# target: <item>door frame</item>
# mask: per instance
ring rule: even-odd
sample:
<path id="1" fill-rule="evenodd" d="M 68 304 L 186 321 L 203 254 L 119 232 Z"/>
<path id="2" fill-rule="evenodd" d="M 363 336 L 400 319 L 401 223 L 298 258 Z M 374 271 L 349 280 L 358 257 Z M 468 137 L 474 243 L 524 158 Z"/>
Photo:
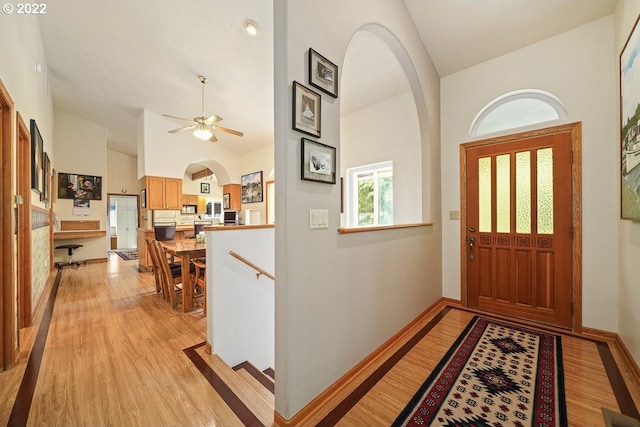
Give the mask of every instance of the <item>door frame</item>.
<path id="1" fill-rule="evenodd" d="M 579 333 L 582 331 L 582 173 L 581 150 L 581 122 L 575 122 L 556 126 L 489 138 L 465 143 L 460 145 L 460 196 L 461 200 L 460 229 L 461 292 L 461 305 L 468 308 L 467 275 L 466 236 L 467 209 L 466 196 L 466 153 L 467 149 L 500 144 L 522 139 L 538 137 L 556 133 L 571 133 L 572 155 L 571 170 L 572 180 L 572 222 L 573 226 L 572 255 L 572 331 Z"/>
<path id="2" fill-rule="evenodd" d="M 18 225 L 17 236 L 17 251 L 18 321 L 19 328 L 31 326 L 33 319 L 32 299 L 31 250 L 31 190 L 30 186 L 31 176 L 31 151 L 30 131 L 18 111 L 17 115 L 17 194 L 22 195 L 22 203 L 17 204 Z"/>
<path id="3" fill-rule="evenodd" d="M 14 171 L 13 154 L 15 133 L 14 128 L 15 119 L 14 104 L 4 84 L 0 80 L 0 163 L 2 167 L 0 173 L 2 177 L 0 184 L 0 262 L 2 266 L 0 274 L 0 322 L 0 339 L 1 345 L 0 372 L 11 368 L 17 356 L 18 350 L 16 312 L 15 302 L 16 298 L 14 264 L 15 264 L 14 205 L 13 197 L 14 191 Z"/>
<path id="4" fill-rule="evenodd" d="M 141 202 L 139 194 L 117 193 L 107 193 L 107 251 L 111 250 L 110 246 L 111 232 L 110 224 L 111 212 L 110 214 L 111 198 L 114 197 L 136 197 L 137 215 L 137 227 L 140 227 L 141 221 Z"/>

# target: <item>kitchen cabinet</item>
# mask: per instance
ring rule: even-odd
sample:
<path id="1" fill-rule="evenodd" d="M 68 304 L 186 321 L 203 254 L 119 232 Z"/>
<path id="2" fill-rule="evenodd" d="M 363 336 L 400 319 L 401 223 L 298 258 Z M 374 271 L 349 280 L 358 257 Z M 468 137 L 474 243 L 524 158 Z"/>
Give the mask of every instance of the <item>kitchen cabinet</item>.
<path id="1" fill-rule="evenodd" d="M 183 194 L 182 197 L 182 204 L 185 205 L 197 205 L 198 203 L 198 197 L 197 195 Z"/>
<path id="2" fill-rule="evenodd" d="M 234 210 L 241 211 L 241 184 L 227 184 L 223 186 L 223 194 L 230 193 L 230 203 L 229 208 L 224 210 Z"/>
<path id="3" fill-rule="evenodd" d="M 146 176 L 144 180 L 147 193 L 147 209 L 164 210 L 162 209 L 180 210 L 182 207 L 182 179 L 147 176 Z"/>
<path id="4" fill-rule="evenodd" d="M 206 197 L 201 196 L 197 196 L 197 212 L 198 214 L 205 213 L 206 211 L 206 205 L 207 201 Z"/>

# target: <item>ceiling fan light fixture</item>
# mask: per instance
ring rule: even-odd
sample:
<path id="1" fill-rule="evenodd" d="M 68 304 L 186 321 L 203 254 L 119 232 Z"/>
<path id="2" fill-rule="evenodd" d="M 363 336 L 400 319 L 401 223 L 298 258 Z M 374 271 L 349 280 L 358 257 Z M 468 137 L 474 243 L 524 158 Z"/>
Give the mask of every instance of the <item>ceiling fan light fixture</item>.
<path id="1" fill-rule="evenodd" d="M 259 32 L 259 27 L 258 25 L 255 21 L 248 19 L 244 21 L 244 28 L 247 33 L 252 36 L 256 36 Z"/>
<path id="2" fill-rule="evenodd" d="M 199 126 L 201 127 L 196 128 L 193 133 L 198 139 L 204 140 L 208 140 L 211 138 L 213 134 L 210 129 L 207 128 L 203 126 Z"/>

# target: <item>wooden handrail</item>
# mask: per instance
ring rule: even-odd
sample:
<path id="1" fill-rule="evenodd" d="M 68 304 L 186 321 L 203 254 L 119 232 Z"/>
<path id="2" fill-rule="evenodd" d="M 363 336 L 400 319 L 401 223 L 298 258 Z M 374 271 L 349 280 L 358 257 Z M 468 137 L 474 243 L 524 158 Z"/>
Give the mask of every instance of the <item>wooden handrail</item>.
<path id="1" fill-rule="evenodd" d="M 260 275 L 263 275 L 275 281 L 275 277 L 271 274 L 267 272 L 263 269 L 257 266 L 243 257 L 239 255 L 233 251 L 230 251 L 229 254 L 257 271 L 256 275 L 256 279 L 259 279 Z"/>

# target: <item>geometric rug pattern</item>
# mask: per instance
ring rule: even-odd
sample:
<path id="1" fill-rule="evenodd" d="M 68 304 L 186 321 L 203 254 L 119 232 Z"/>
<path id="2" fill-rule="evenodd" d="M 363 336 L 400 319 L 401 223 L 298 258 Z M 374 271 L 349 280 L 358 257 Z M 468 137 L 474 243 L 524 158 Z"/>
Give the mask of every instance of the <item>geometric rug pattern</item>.
<path id="1" fill-rule="evenodd" d="M 138 253 L 137 249 L 133 249 L 131 250 L 116 250 L 114 251 L 118 256 L 124 260 L 134 260 L 138 259 Z"/>
<path id="2" fill-rule="evenodd" d="M 567 425 L 562 359 L 561 340 L 557 335 L 479 316 L 475 316 L 395 421 L 393 426 L 467 426 L 516 427 L 533 426 L 546 427 Z"/>

